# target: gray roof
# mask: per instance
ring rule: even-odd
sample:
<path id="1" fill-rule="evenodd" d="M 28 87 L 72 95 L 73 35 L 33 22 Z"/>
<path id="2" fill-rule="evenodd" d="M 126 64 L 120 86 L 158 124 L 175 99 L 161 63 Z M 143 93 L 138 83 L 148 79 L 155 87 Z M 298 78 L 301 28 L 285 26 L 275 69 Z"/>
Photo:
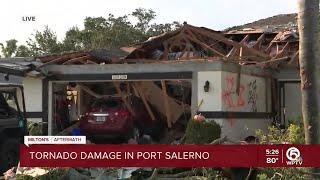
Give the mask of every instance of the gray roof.
<path id="1" fill-rule="evenodd" d="M 24 76 L 25 74 L 26 73 L 34 69 L 38 66 L 40 62 L 36 61 L 34 58 L 30 58 L 29 57 L 25 58 L 0 58 L 0 73 L 17 75 L 20 76 Z"/>

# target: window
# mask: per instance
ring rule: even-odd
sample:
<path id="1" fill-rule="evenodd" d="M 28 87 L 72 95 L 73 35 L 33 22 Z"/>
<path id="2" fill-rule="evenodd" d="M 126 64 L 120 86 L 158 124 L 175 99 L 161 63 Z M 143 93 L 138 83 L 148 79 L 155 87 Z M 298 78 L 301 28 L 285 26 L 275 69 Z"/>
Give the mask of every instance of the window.
<path id="1" fill-rule="evenodd" d="M 0 113 L 1 117 L 6 117 L 10 116 L 10 117 L 17 114 L 17 105 L 15 95 L 15 93 L 10 91 L 0 91 Z"/>

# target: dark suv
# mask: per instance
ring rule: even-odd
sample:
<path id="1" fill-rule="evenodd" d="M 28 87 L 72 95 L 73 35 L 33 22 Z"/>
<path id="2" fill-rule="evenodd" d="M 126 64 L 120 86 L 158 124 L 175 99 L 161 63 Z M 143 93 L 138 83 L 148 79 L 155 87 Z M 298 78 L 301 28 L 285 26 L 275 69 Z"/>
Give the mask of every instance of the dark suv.
<path id="1" fill-rule="evenodd" d="M 23 89 L 22 85 L 4 83 L 0 83 L 0 172 L 7 170 L 12 167 L 17 165 L 19 158 L 19 144 L 23 142 L 23 135 L 27 134 L 25 113 L 25 105 L 24 98 Z"/>

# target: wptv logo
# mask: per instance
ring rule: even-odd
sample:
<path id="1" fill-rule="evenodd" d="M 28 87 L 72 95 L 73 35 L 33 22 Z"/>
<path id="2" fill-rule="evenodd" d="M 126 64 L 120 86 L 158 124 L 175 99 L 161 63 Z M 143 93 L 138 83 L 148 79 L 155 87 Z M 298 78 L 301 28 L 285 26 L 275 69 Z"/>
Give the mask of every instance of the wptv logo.
<path id="1" fill-rule="evenodd" d="M 290 165 L 301 165 L 303 164 L 303 160 L 299 149 L 295 147 L 291 147 L 287 149 L 286 154 L 286 158 L 289 160 L 285 162 L 287 163 L 285 164 Z"/>

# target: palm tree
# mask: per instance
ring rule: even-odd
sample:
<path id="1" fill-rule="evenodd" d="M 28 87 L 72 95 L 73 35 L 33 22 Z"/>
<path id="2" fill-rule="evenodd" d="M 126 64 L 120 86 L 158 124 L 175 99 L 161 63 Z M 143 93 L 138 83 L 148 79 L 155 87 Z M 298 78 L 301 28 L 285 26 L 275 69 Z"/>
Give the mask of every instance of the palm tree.
<path id="1" fill-rule="evenodd" d="M 316 67 L 319 63 L 318 62 L 319 60 L 317 56 L 317 44 L 318 38 L 317 34 L 318 28 L 319 1 L 320 0 L 298 0 L 299 8 L 298 17 L 299 39 L 299 54 L 300 72 L 301 82 L 302 104 L 302 112 L 304 124 L 305 140 L 306 144 L 319 144 L 319 134 L 320 136 L 319 130 L 320 120 L 318 111 L 317 88 L 317 75 L 320 76 L 317 73 L 318 68 Z M 310 170 L 315 173 L 316 168 Z"/>

